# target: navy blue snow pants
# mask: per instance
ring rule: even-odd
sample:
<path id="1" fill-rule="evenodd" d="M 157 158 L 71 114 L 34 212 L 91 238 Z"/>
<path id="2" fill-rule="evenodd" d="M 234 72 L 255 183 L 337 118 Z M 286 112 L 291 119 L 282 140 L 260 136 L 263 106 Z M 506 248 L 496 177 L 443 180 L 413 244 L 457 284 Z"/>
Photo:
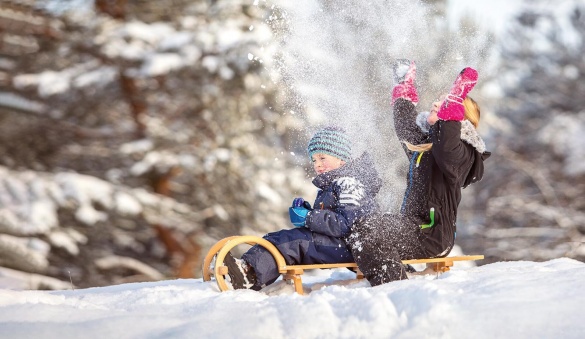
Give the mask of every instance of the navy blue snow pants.
<path id="1" fill-rule="evenodd" d="M 351 252 L 344 242 L 342 238 L 332 237 L 310 231 L 307 227 L 282 230 L 266 234 L 263 238 L 276 246 L 286 261 L 287 265 L 310 264 L 341 263 L 354 262 Z M 275 261 L 270 252 L 260 245 L 255 245 L 246 252 L 241 258 L 254 268 L 257 280 L 256 286 L 268 285 L 274 282 L 280 275 Z"/>

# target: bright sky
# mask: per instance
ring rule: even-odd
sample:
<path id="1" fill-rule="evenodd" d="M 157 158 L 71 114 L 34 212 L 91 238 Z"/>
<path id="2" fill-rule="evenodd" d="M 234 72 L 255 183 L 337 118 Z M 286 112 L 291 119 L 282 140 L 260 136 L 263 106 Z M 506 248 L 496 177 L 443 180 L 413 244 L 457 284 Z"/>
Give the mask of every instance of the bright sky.
<path id="1" fill-rule="evenodd" d="M 474 19 L 479 25 L 492 30 L 497 34 L 502 32 L 506 24 L 516 12 L 518 8 L 522 5 L 523 1 L 513 0 L 476 0 L 472 1 L 466 0 L 448 0 L 448 18 L 451 25 L 457 25 L 460 17 L 466 15 Z"/>

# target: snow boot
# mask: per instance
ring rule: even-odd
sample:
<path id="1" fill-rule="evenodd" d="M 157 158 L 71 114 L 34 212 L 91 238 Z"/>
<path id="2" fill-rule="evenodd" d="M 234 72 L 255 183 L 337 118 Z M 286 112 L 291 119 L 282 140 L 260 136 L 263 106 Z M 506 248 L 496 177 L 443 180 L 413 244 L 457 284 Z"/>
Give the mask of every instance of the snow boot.
<path id="1" fill-rule="evenodd" d="M 478 78 L 478 73 L 474 68 L 467 67 L 462 70 L 454 82 L 450 91 L 440 108 L 437 114 L 438 118 L 442 120 L 461 121 L 465 119 L 465 110 L 463 104 L 463 100 L 466 98 L 468 93 L 473 89 L 477 82 Z"/>
<path id="2" fill-rule="evenodd" d="M 393 73 L 395 85 L 392 92 L 392 105 L 394 105 L 397 99 L 404 99 L 410 101 L 415 105 L 419 102 L 418 94 L 415 86 L 416 68 L 414 61 L 410 61 L 406 59 L 398 59 L 393 66 Z"/>
<path id="3" fill-rule="evenodd" d="M 249 289 L 260 290 L 255 286 L 256 280 L 256 276 L 253 268 L 249 265 L 242 259 L 237 259 L 232 256 L 231 252 L 228 252 L 224 260 L 224 264 L 228 267 L 228 274 L 230 278 L 233 289 Z"/>

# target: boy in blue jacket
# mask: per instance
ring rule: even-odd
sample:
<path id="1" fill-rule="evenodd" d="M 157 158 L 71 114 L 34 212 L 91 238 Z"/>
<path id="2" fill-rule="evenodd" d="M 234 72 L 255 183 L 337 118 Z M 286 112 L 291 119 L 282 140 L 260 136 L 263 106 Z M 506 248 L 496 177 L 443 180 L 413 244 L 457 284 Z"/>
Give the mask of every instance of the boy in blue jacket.
<path id="1" fill-rule="evenodd" d="M 294 228 L 270 233 L 263 237 L 277 247 L 288 265 L 354 262 L 353 258 L 343 239 L 349 235 L 353 224 L 367 215 L 377 210 L 378 206 L 374 198 L 381 188 L 381 182 L 370 155 L 366 152 L 356 159 L 351 160 L 351 144 L 344 130 L 336 127 L 328 127 L 319 131 L 313 136 L 308 145 L 308 152 L 317 175 L 312 182 L 319 190 L 313 206 L 302 198 L 295 198 L 289 212 Z M 254 245 L 239 260 L 228 254 L 225 259 L 233 289 L 247 289 L 259 290 L 265 286 L 273 283 L 280 275 L 275 261 L 269 251 L 259 245 Z"/>

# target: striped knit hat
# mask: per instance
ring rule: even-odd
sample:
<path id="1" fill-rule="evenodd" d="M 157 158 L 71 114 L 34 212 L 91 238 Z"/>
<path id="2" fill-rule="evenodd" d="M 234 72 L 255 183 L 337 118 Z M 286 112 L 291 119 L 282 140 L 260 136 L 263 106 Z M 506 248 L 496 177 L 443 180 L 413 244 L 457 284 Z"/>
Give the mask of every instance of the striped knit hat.
<path id="1" fill-rule="evenodd" d="M 343 129 L 338 127 L 327 127 L 320 130 L 313 136 L 308 145 L 308 152 L 311 159 L 314 154 L 321 153 L 330 155 L 347 162 L 351 160 L 351 142 Z"/>

